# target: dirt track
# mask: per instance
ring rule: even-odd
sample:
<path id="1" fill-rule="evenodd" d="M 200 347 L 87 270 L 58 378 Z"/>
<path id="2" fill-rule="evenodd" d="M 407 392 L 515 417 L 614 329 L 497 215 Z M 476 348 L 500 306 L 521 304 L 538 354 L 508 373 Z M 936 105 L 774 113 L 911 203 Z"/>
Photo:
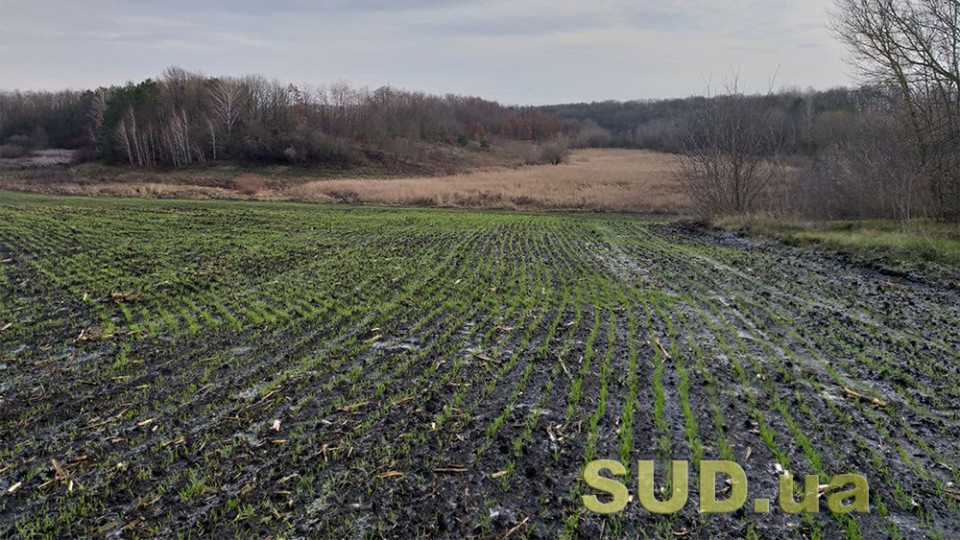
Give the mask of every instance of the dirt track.
<path id="1" fill-rule="evenodd" d="M 201 536 L 458 537 L 729 537 L 915 538 L 960 535 L 960 377 L 960 296 L 955 288 L 744 239 L 624 216 L 330 208 L 282 204 L 90 200 L 3 194 L 0 220 L 0 535 L 170 536 L 181 531 Z M 582 465 L 594 458 L 696 461 L 732 458 L 744 468 L 751 485 L 744 511 L 709 516 L 696 513 L 696 484 L 682 513 L 655 517 L 634 504 L 613 518 L 585 514 L 579 496 L 591 492 L 578 478 Z M 776 497 L 778 465 L 799 474 L 858 472 L 871 482 L 871 514 L 794 516 L 778 510 L 754 515 L 750 500 Z"/>

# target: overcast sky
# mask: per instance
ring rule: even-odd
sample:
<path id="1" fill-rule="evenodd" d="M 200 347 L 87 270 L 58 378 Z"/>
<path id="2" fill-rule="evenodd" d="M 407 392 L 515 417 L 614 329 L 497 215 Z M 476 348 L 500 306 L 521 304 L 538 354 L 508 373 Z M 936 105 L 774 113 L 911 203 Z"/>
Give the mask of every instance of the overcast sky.
<path id="1" fill-rule="evenodd" d="M 385 84 L 426 92 L 476 95 L 512 104 L 538 104 L 596 100 L 676 97 L 699 93 L 738 70 L 747 91 L 763 91 L 774 75 L 777 86 L 826 88 L 851 83 L 841 47 L 826 28 L 831 0 L 313 0 L 71 0 L 0 0 L 0 86 L 4 89 L 81 89 L 155 77 L 171 64 L 212 76 L 257 73 L 294 83 L 325 84 L 340 79 L 371 88 Z"/>

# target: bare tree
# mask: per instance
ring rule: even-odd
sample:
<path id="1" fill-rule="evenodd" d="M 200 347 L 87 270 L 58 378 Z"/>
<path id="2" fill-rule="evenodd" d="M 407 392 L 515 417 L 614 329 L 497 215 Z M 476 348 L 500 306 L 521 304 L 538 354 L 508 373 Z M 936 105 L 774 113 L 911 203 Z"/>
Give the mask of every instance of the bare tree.
<path id="1" fill-rule="evenodd" d="M 247 105 L 249 94 L 245 85 L 241 81 L 230 78 L 220 78 L 213 81 L 210 92 L 210 97 L 213 113 L 224 127 L 228 140 L 232 134 L 233 128 L 242 115 Z"/>
<path id="2" fill-rule="evenodd" d="M 852 52 L 852 63 L 862 76 L 871 83 L 883 85 L 895 90 L 891 95 L 894 109 L 912 128 L 911 144 L 915 146 L 918 162 L 915 167 L 922 171 L 936 207 L 933 212 L 945 217 L 953 214 L 960 221 L 960 0 L 837 0 L 833 26 L 835 31 Z"/>
<path id="3" fill-rule="evenodd" d="M 745 213 L 759 209 L 761 198 L 769 189 L 781 170 L 777 158 L 782 143 L 775 128 L 770 91 L 765 97 L 747 96 L 740 91 L 736 75 L 725 87 L 724 94 L 707 99 L 702 107 L 693 110 L 680 122 L 683 152 L 678 160 L 678 176 L 697 211 L 704 216 Z"/>
<path id="4" fill-rule="evenodd" d="M 88 131 L 89 138 L 91 143 L 94 147 L 98 147 L 99 145 L 104 117 L 104 113 L 106 109 L 106 93 L 103 89 L 99 89 L 94 93 L 88 113 L 90 120 Z"/>
<path id="5" fill-rule="evenodd" d="M 801 171 L 799 181 L 790 187 L 794 209 L 812 219 L 911 219 L 930 207 L 929 194 L 921 171 L 914 166 L 917 160 L 915 147 L 902 141 L 910 139 L 912 127 L 890 114 L 888 107 L 879 107 L 871 101 L 864 102 L 865 110 L 857 115 L 849 113 L 821 115 L 808 131 L 808 135 L 818 140 L 818 151 L 810 158 Z"/>

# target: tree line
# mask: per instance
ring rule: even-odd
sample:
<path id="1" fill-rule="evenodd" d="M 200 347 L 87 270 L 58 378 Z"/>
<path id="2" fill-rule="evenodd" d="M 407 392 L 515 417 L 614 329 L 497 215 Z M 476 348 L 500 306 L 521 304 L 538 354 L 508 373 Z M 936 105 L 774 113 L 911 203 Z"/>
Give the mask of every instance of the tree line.
<path id="1" fill-rule="evenodd" d="M 709 108 L 731 89 L 732 80 L 724 82 L 719 89 L 706 88 L 702 95 L 680 98 L 656 100 L 608 101 L 541 106 L 537 110 L 566 122 L 574 123 L 582 127 L 573 142 L 578 146 L 600 146 L 648 149 L 674 153 L 684 152 L 685 121 Z M 779 134 L 791 152 L 810 153 L 816 149 L 817 141 L 811 130 L 812 123 L 822 114 L 856 115 L 862 112 L 875 95 L 875 90 L 869 87 L 857 88 L 838 88 L 823 90 L 789 88 L 767 94 L 745 95 L 737 88 L 736 92 L 742 95 L 748 107 L 769 109 Z"/>
<path id="2" fill-rule="evenodd" d="M 173 67 L 156 79 L 86 91 L 36 92 L 4 92 L 0 98 L 0 142 L 7 147 L 16 146 L 27 149 L 53 147 L 81 149 L 86 157 L 98 157 L 108 162 L 146 167 L 163 166 L 182 167 L 225 159 L 252 162 L 320 163 L 349 166 L 363 152 L 378 153 L 398 139 L 487 147 L 492 137 L 543 142 L 573 136 L 580 127 L 528 108 L 508 107 L 481 98 L 453 95 L 438 96 L 384 86 L 371 91 L 340 82 L 325 86 L 307 87 L 286 84 L 257 75 L 238 77 L 210 77 Z"/>

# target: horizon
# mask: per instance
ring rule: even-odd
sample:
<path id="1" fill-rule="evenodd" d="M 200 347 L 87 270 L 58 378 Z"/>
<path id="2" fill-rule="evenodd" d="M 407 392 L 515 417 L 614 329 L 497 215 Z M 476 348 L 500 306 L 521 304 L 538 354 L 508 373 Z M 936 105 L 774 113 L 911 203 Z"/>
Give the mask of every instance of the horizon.
<path id="1" fill-rule="evenodd" d="M 797 3 L 742 0 L 718 8 L 703 0 L 677 0 L 666 5 L 652 2 L 612 2 L 580 6 L 577 2 L 500 2 L 480 8 L 460 0 L 417 0 L 404 6 L 372 0 L 357 3 L 284 1 L 265 8 L 253 2 L 227 3 L 221 1 L 160 4 L 98 0 L 86 8 L 54 0 L 30 2 L 0 0 L 0 86 L 5 91 L 83 90 L 159 77 L 167 66 L 177 66 L 212 77 L 256 74 L 298 85 L 317 85 L 345 81 L 358 88 L 387 86 L 437 95 L 451 94 L 477 96 L 511 106 L 532 106 L 611 101 L 657 100 L 697 96 L 737 72 L 746 93 L 760 93 L 773 86 L 779 89 L 818 89 L 857 86 L 844 61 L 843 49 L 826 28 L 829 0 L 811 0 Z"/>

